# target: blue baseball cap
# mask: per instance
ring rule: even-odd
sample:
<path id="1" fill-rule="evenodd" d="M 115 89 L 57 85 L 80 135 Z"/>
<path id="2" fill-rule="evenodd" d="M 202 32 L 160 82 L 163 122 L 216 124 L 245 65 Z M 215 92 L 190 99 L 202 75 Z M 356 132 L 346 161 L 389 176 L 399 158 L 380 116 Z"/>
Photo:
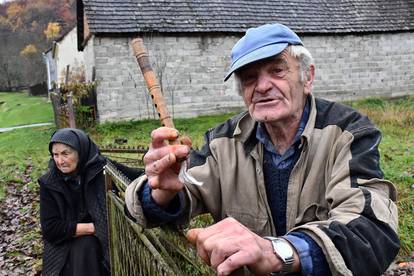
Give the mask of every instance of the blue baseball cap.
<path id="1" fill-rule="evenodd" d="M 248 29 L 243 37 L 236 43 L 231 52 L 231 65 L 225 77 L 224 82 L 228 79 L 234 71 L 250 63 L 276 55 L 280 53 L 289 45 L 303 45 L 301 39 L 290 29 L 284 25 L 277 23 L 273 24 L 268 24 L 253 28 Z"/>

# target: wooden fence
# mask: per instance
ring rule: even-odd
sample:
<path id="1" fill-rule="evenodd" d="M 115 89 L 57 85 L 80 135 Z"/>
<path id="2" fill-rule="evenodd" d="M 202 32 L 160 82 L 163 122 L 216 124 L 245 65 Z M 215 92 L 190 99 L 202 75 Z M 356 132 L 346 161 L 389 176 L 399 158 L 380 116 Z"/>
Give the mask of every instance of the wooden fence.
<path id="1" fill-rule="evenodd" d="M 108 163 L 105 168 L 105 173 L 107 192 L 108 222 L 109 226 L 111 267 L 111 275 L 115 276 L 136 275 L 146 275 L 150 276 L 159 275 L 215 275 L 214 271 L 203 263 L 197 256 L 195 250 L 187 241 L 182 233 L 177 231 L 166 229 L 157 228 L 153 229 L 145 229 L 141 226 L 130 219 L 125 214 L 124 194 L 126 186 L 130 183 L 129 179 L 121 174 L 112 164 Z"/>
<path id="2" fill-rule="evenodd" d="M 75 112 L 71 95 L 68 95 L 66 103 L 62 100 L 62 96 L 57 93 L 54 92 L 50 93 L 50 99 L 52 103 L 54 115 L 55 125 L 56 123 L 57 128 L 63 128 L 67 127 L 76 128 Z"/>
<path id="3" fill-rule="evenodd" d="M 96 97 L 96 92 L 93 88 L 91 94 L 78 100 L 79 102 L 76 107 L 74 103 L 74 98 L 71 92 L 63 96 L 59 91 L 59 89 L 55 89 L 56 92 L 50 92 L 50 98 L 53 108 L 55 124 L 56 124 L 57 128 L 63 128 L 67 127 L 76 128 L 83 128 L 92 126 L 96 122 L 97 118 Z M 81 113 L 76 111 L 81 107 Z"/>

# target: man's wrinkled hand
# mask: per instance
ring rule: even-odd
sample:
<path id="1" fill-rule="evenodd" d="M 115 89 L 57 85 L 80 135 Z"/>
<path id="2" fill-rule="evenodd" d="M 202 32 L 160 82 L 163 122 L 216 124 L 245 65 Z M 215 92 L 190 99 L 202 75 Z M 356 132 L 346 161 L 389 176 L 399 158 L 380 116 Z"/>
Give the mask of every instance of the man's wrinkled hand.
<path id="1" fill-rule="evenodd" d="M 144 155 L 145 173 L 148 178 L 148 182 L 153 191 L 152 195 L 157 204 L 162 206 L 167 204 L 175 194 L 183 188 L 183 184 L 178 180 L 178 176 L 180 165 L 179 160 L 187 159 L 190 149 L 188 144 L 192 145 L 190 138 L 185 138 L 182 143 L 172 144 L 170 142 L 178 139 L 179 134 L 176 129 L 164 127 L 160 127 L 152 131 L 151 136 L 151 143 L 148 152 Z"/>
<path id="2" fill-rule="evenodd" d="M 207 228 L 197 228 L 189 230 L 187 234 L 187 238 L 189 242 L 196 246 L 198 254 L 202 260 L 216 270 L 219 275 L 228 275 L 234 271 L 244 266 L 248 267 L 250 271 L 256 275 L 266 275 L 271 272 L 280 270 L 282 266 L 281 261 L 276 256 L 273 251 L 270 241 L 266 240 L 255 234 L 236 220 L 232 218 L 227 218 Z"/>

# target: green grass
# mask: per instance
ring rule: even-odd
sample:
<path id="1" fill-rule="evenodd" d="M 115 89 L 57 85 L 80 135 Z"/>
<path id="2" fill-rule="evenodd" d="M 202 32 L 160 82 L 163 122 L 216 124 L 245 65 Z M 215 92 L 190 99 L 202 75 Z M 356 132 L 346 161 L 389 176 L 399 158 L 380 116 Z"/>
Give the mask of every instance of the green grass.
<path id="1" fill-rule="evenodd" d="M 414 250 L 414 188 L 411 187 L 414 183 L 414 97 L 406 97 L 391 101 L 380 99 L 371 99 L 348 103 L 362 112 L 368 115 L 383 132 L 383 139 L 380 146 L 381 160 L 381 166 L 387 179 L 391 180 L 396 185 L 398 192 L 399 226 L 399 233 L 401 240 L 400 259 L 405 257 Z M 20 183 L 25 169 L 32 164 L 33 168 L 30 174 L 31 178 L 35 180 L 47 169 L 48 153 L 47 147 L 49 138 L 54 129 L 53 127 L 37 127 L 16 130 L 0 134 L 0 194 L 0 201 L 4 193 L 4 186 L 11 181 Z M 98 145 L 113 145 L 116 138 L 127 138 L 129 146 L 148 146 L 150 132 L 160 124 L 155 119 L 135 122 L 105 123 L 87 131 Z M 200 147 L 203 142 L 203 136 L 205 131 L 228 118 L 234 114 L 223 114 L 225 115 L 207 116 L 190 119 L 174 119 L 175 124 L 181 133 L 192 137 L 194 147 Z M 46 118 L 53 118 L 50 108 Z M 21 118 L 27 118 L 27 116 L 15 115 Z M 20 124 L 25 124 L 29 122 L 23 120 Z M 4 118 L 2 112 L 0 117 Z M 28 102 L 28 98 L 23 101 Z"/>
<path id="2" fill-rule="evenodd" d="M 27 93 L 19 92 L 0 92 L 0 128 L 23 125 L 28 124 L 49 122 L 53 121 L 52 105 L 48 103 L 46 97 L 28 97 Z"/>
<path id="3" fill-rule="evenodd" d="M 43 173 L 47 167 L 47 163 L 49 156 L 47 147 L 53 128 L 51 127 L 38 127 L 34 128 L 17 129 L 9 132 L 0 133 L 0 168 L 2 168 L 0 171 L 0 201 L 5 197 L 5 185 L 10 182 L 22 183 L 23 175 L 27 167 L 33 167 L 31 174 L 31 178 L 35 181 Z"/>
<path id="4" fill-rule="evenodd" d="M 88 130 L 95 141 L 101 145 L 109 145 L 113 144 L 116 138 L 124 138 L 128 139 L 128 144 L 132 146 L 148 146 L 150 141 L 150 134 L 153 129 L 160 127 L 160 122 L 156 120 L 145 120 L 141 121 L 135 122 L 134 121 L 115 123 L 105 123 L 97 126 L 93 129 Z M 208 129 L 213 127 L 234 115 L 231 113 L 229 114 L 225 114 L 209 116 L 202 116 L 190 119 L 175 119 L 174 122 L 181 135 L 185 135 L 191 137 L 192 141 L 194 147 L 202 147 L 204 140 L 204 134 Z"/>

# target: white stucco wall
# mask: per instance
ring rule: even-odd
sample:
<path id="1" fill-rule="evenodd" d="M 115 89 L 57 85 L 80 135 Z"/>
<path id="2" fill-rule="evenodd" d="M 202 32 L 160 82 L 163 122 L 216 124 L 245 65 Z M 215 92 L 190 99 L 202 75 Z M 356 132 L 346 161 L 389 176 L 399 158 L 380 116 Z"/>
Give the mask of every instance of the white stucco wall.
<path id="1" fill-rule="evenodd" d="M 84 52 L 79 52 L 77 49 L 77 31 L 76 27 L 70 31 L 63 39 L 57 42 L 57 51 L 54 57 L 56 61 L 58 83 L 62 83 L 65 81 L 65 77 L 67 65 L 69 65 L 70 72 L 78 71 L 80 70 L 84 70 Z"/>
<path id="2" fill-rule="evenodd" d="M 316 76 L 314 86 L 314 94 L 332 100 L 347 100 L 375 96 L 399 96 L 414 93 L 414 74 L 414 33 L 405 33 L 329 36 L 302 36 L 305 45 L 310 51 L 316 60 Z M 217 36 L 169 37 L 153 36 L 144 38 L 153 64 L 153 69 L 158 72 L 170 112 L 176 117 L 186 117 L 223 112 L 243 108 L 244 104 L 241 98 L 233 89 L 233 79 L 223 84 L 223 77 L 229 64 L 230 49 L 239 38 L 235 36 Z M 99 83 L 97 91 L 99 121 L 136 120 L 156 117 L 152 104 L 130 46 L 130 39 L 125 38 L 96 37 L 88 42 L 88 52 L 92 51 L 94 56 L 93 61 L 96 68 L 96 76 Z M 89 53 L 88 60 L 92 60 Z"/>

